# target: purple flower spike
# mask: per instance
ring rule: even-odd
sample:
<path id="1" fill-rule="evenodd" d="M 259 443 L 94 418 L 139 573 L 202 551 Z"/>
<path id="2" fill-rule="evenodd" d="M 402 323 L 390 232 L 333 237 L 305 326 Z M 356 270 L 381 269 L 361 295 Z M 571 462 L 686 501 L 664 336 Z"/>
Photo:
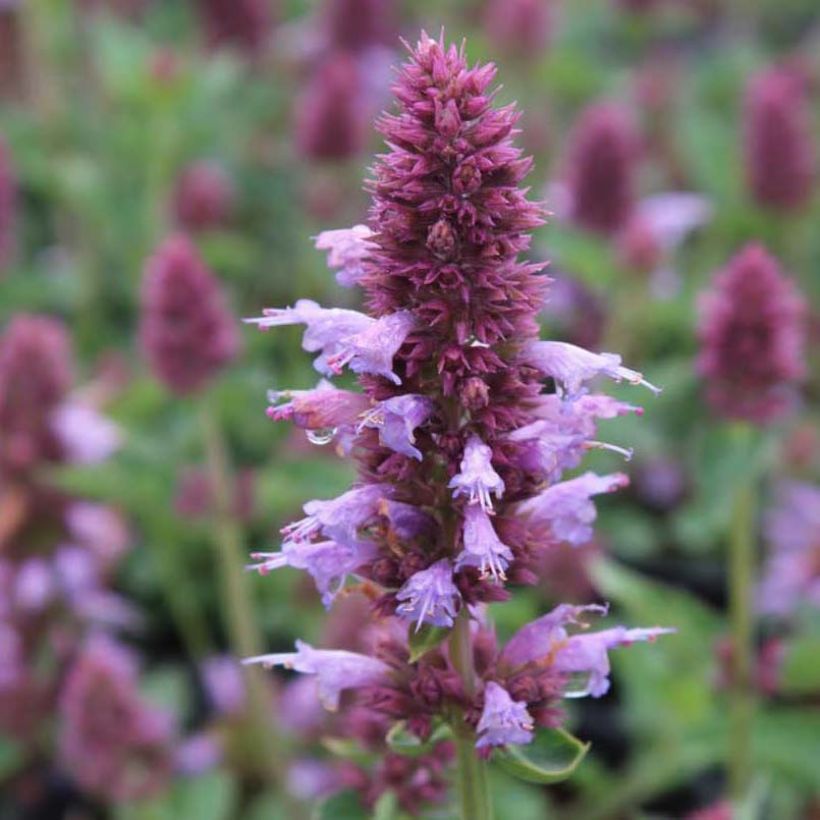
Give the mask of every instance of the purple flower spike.
<path id="1" fill-rule="evenodd" d="M 345 543 L 355 542 L 357 530 L 377 514 L 381 501 L 389 497 L 393 491 L 392 485 L 372 484 L 350 490 L 333 500 L 314 500 L 307 503 L 303 507 L 306 517 L 283 528 L 282 533 L 288 541 L 306 541 L 321 533 L 330 538 Z"/>
<path id="2" fill-rule="evenodd" d="M 592 524 L 596 517 L 596 510 L 590 496 L 598 494 L 612 492 L 627 485 L 629 480 L 625 474 L 617 473 L 601 476 L 591 472 L 587 472 L 580 476 L 551 486 L 536 496 L 523 502 L 518 505 L 518 513 L 525 518 L 529 517 L 531 523 L 547 525 L 554 538 L 579 546 L 589 541 L 592 536 Z"/>
<path id="3" fill-rule="evenodd" d="M 451 627 L 457 612 L 457 604 L 461 596 L 452 579 L 452 567 L 449 560 L 441 559 L 426 569 L 415 573 L 396 593 L 396 599 L 401 602 L 396 610 L 397 614 L 410 620 L 416 620 L 416 632 L 424 623 L 441 627 Z"/>
<path id="4" fill-rule="evenodd" d="M 358 283 L 364 273 L 363 261 L 371 250 L 372 246 L 367 240 L 374 234 L 366 225 L 356 225 L 351 228 L 323 231 L 316 238 L 315 247 L 320 250 L 328 250 L 328 266 L 338 270 L 336 274 L 336 282 L 345 287 L 350 287 Z"/>
<path id="5" fill-rule="evenodd" d="M 306 674 L 316 675 L 318 680 L 318 696 L 325 708 L 331 711 L 337 710 L 342 691 L 380 683 L 387 677 L 391 669 L 385 663 L 372 657 L 348 651 L 316 649 L 301 640 L 296 640 L 296 652 L 271 654 L 244 659 L 242 663 L 249 664 L 259 663 L 267 668 L 282 666 Z"/>
<path id="6" fill-rule="evenodd" d="M 675 633 L 675 629 L 655 627 L 630 629 L 620 626 L 612 629 L 572 636 L 564 643 L 558 646 L 554 659 L 554 669 L 559 672 L 575 675 L 585 676 L 585 686 L 566 691 L 566 697 L 602 697 L 610 688 L 609 674 L 610 670 L 608 650 L 621 646 L 628 646 L 636 642 L 653 641 L 660 635 Z"/>
<path id="7" fill-rule="evenodd" d="M 426 397 L 414 394 L 404 394 L 381 402 L 362 416 L 359 426 L 379 429 L 379 440 L 382 445 L 396 452 L 421 461 L 422 457 L 421 451 L 413 445 L 415 441 L 414 430 L 426 422 L 435 408 L 434 402 Z"/>
<path id="8" fill-rule="evenodd" d="M 280 553 L 253 553 L 251 557 L 260 562 L 247 568 L 257 570 L 263 575 L 272 570 L 285 566 L 305 570 L 312 576 L 321 595 L 324 606 L 329 609 L 335 597 L 344 585 L 346 576 L 375 556 L 376 549 L 373 544 L 365 541 L 358 541 L 342 544 L 333 541 L 309 542 L 285 542 Z"/>
<path id="9" fill-rule="evenodd" d="M 534 722 L 527 710 L 525 702 L 514 701 L 505 688 L 491 680 L 485 687 L 485 705 L 477 727 L 478 739 L 475 747 L 500 746 L 511 744 L 528 744 L 533 738 Z"/>
<path id="10" fill-rule="evenodd" d="M 702 297 L 699 333 L 702 348 L 695 367 L 706 382 L 708 399 L 713 409 L 725 417 L 740 419 L 759 425 L 771 424 L 789 414 L 796 404 L 798 383 L 805 377 L 806 303 L 793 282 L 783 273 L 777 260 L 758 244 L 750 244 L 740 251 L 715 278 L 712 288 Z"/>
<path id="11" fill-rule="evenodd" d="M 456 570 L 466 566 L 478 567 L 483 578 L 490 574 L 496 582 L 506 579 L 505 570 L 513 559 L 513 555 L 509 547 L 501 542 L 496 533 L 486 509 L 482 505 L 473 504 L 466 507 L 463 534 L 464 549 L 456 561 Z"/>
<path id="12" fill-rule="evenodd" d="M 529 343 L 524 350 L 525 363 L 531 365 L 545 375 L 554 378 L 562 395 L 568 399 L 575 399 L 584 392 L 584 384 L 597 376 L 604 375 L 618 382 L 623 380 L 632 384 L 644 386 L 656 394 L 662 391 L 644 379 L 642 373 L 621 366 L 621 358 L 618 354 L 606 353 L 597 354 L 564 342 L 538 341 Z"/>
<path id="13" fill-rule="evenodd" d="M 501 498 L 504 491 L 505 486 L 503 481 L 493 468 L 491 462 L 493 454 L 491 448 L 482 442 L 478 436 L 474 435 L 468 439 L 460 466 L 460 472 L 449 481 L 448 487 L 454 489 L 453 496 L 467 495 L 469 504 L 479 503 L 483 510 L 488 511 L 492 509 L 491 493 L 495 494 L 496 498 Z"/>

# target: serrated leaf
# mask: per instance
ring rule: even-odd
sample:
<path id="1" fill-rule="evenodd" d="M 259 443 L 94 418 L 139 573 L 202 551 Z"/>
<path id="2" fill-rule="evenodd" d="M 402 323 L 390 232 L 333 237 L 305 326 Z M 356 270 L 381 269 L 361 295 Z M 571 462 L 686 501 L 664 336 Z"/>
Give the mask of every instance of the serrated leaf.
<path id="1" fill-rule="evenodd" d="M 562 729 L 539 729 L 531 743 L 524 746 L 512 746 L 495 749 L 492 759 L 502 770 L 518 779 L 537 784 L 551 784 L 563 781 L 572 775 L 590 748 L 590 744 L 584 743 Z"/>
<path id="2" fill-rule="evenodd" d="M 423 755 L 431 751 L 435 745 L 451 736 L 451 728 L 446 724 L 440 724 L 427 739 L 423 741 L 407 730 L 405 721 L 399 721 L 391 728 L 386 737 L 386 742 L 391 751 L 405 756 L 414 757 Z"/>
<path id="3" fill-rule="evenodd" d="M 427 625 L 423 625 L 417 632 L 414 627 L 410 627 L 408 640 L 410 653 L 409 662 L 412 663 L 417 661 L 428 652 L 438 647 L 449 635 L 451 630 L 449 628 Z"/>

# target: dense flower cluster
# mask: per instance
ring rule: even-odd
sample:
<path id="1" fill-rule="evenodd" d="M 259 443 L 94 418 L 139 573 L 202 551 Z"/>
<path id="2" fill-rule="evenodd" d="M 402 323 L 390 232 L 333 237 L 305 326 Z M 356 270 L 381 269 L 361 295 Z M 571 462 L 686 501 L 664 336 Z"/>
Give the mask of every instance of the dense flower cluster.
<path id="1" fill-rule="evenodd" d="M 366 138 L 365 101 L 361 91 L 361 78 L 359 65 L 353 56 L 342 50 L 328 55 L 317 68 L 297 102 L 295 129 L 296 144 L 302 154 L 308 158 L 322 160 L 341 160 L 357 154 L 362 150 Z"/>
<path id="2" fill-rule="evenodd" d="M 206 36 L 211 47 L 231 46 L 251 55 L 259 54 L 263 49 L 271 30 L 271 4 L 265 0 L 197 0 Z"/>
<path id="3" fill-rule="evenodd" d="M 552 544 L 588 542 L 596 515 L 593 497 L 626 485 L 626 475 L 585 473 L 564 479 L 590 448 L 616 449 L 595 439 L 596 423 L 640 409 L 589 390 L 589 382 L 600 376 L 656 389 L 612 353 L 593 353 L 565 342 L 539 341 L 537 320 L 548 285 L 540 264 L 518 261 L 542 219 L 541 205 L 528 201 L 520 184 L 532 165 L 512 143 L 517 115 L 513 107 L 491 107 L 492 65 L 468 68 L 463 52 L 423 35 L 393 88 L 401 109 L 377 122 L 391 150 L 377 159 L 370 188 L 374 199 L 368 226 L 319 235 L 342 284 L 362 286 L 370 312 L 321 307 L 308 299 L 250 320 L 261 328 L 305 324 L 303 345 L 323 379 L 314 390 L 272 392 L 269 416 L 293 421 L 319 443 L 336 440 L 339 450 L 358 461 L 359 481 L 337 499 L 308 501 L 302 519 L 285 526 L 281 552 L 257 554 L 255 568 L 264 573 L 287 565 L 310 572 L 325 603 L 329 606 L 351 575 L 361 579 L 379 617 L 366 650 L 319 649 L 299 640 L 295 650 L 248 659 L 314 676 L 320 700 L 334 710 L 349 689 L 374 713 L 405 722 L 421 738 L 456 708 L 484 754 L 497 745 L 529 743 L 538 726 L 555 726 L 561 719 L 557 704 L 564 694 L 601 696 L 608 689 L 608 649 L 655 637 L 667 630 L 617 628 L 583 633 L 586 616 L 606 613 L 603 606 L 561 606 L 521 629 L 504 647 L 498 647 L 480 604 L 507 598 L 509 583 L 533 583 L 538 555 Z M 469 638 L 467 664 L 442 642 L 411 662 L 408 642 L 425 631 L 456 626 Z M 358 374 L 363 393 L 337 388 L 327 381 L 347 368 Z"/>
<path id="4" fill-rule="evenodd" d="M 571 218 L 583 228 L 605 234 L 612 234 L 626 225 L 633 211 L 635 200 L 635 176 L 638 145 L 637 136 L 627 114 L 613 103 L 598 103 L 590 106 L 583 112 L 574 130 L 568 173 Z"/>
<path id="5" fill-rule="evenodd" d="M 175 220 L 181 229 L 193 232 L 207 230 L 226 226 L 234 209 L 235 192 L 233 181 L 223 167 L 214 161 L 200 160 L 187 165 L 181 172 L 175 186 L 172 205 Z"/>
<path id="6" fill-rule="evenodd" d="M 498 47 L 511 55 L 537 57 L 546 47 L 552 34 L 554 9 L 551 0 L 490 0 L 485 11 L 485 27 L 488 35 Z"/>
<path id="7" fill-rule="evenodd" d="M 140 342 L 145 356 L 156 376 L 174 393 L 182 395 L 201 390 L 237 353 L 239 338 L 218 282 L 204 264 L 193 244 L 183 234 L 168 238 L 147 262 L 142 287 Z"/>
<path id="8" fill-rule="evenodd" d="M 804 205 L 811 196 L 815 166 L 815 151 L 810 119 L 810 110 L 801 79 L 796 72 L 783 68 L 773 68 L 756 75 L 751 80 L 746 92 L 744 129 L 747 184 L 754 198 L 759 204 L 777 209 L 793 209 Z"/>
<path id="9" fill-rule="evenodd" d="M 40 752 L 45 727 L 51 724 L 56 703 L 65 705 L 59 730 L 65 736 L 65 764 L 83 788 L 92 789 L 97 796 L 113 800 L 130 791 L 124 780 L 125 750 L 132 748 L 136 731 L 145 732 L 154 719 L 143 721 L 135 690 L 129 697 L 135 709 L 127 726 L 117 703 L 108 703 L 97 676 L 83 684 L 86 636 L 91 632 L 133 626 L 138 617 L 130 606 L 110 589 L 112 574 L 129 544 L 128 531 L 116 510 L 62 492 L 41 478 L 42 467 L 52 464 L 102 462 L 119 444 L 119 432 L 87 399 L 70 392 L 73 385 L 73 359 L 68 332 L 58 321 L 49 317 L 19 314 L 0 336 L 0 506 L 3 520 L 0 541 L 0 731 L 15 738 L 24 750 Z M 139 793 L 151 792 L 165 781 L 166 770 L 153 768 L 154 756 L 140 767 L 146 779 Z M 168 736 L 154 736 L 154 751 L 167 755 Z M 116 665 L 115 656 L 94 649 L 94 656 Z M 110 724 L 106 734 L 99 734 L 100 720 Z"/>
<path id="10" fill-rule="evenodd" d="M 75 661 L 67 677 L 60 699 L 60 755 L 66 769 L 88 793 L 119 801 L 129 801 L 155 793 L 171 773 L 170 741 L 171 731 L 169 715 L 146 702 L 138 690 L 138 672 L 135 660 L 125 649 L 107 638 L 92 636 Z"/>
<path id="11" fill-rule="evenodd" d="M 804 375 L 804 302 L 794 286 L 783 274 L 777 261 L 761 245 L 751 244 L 738 253 L 716 277 L 712 289 L 703 298 L 700 330 L 701 350 L 698 365 L 699 372 L 706 380 L 709 400 L 715 410 L 728 417 L 742 419 L 758 424 L 770 423 L 782 417 L 794 404 L 796 384 Z"/>

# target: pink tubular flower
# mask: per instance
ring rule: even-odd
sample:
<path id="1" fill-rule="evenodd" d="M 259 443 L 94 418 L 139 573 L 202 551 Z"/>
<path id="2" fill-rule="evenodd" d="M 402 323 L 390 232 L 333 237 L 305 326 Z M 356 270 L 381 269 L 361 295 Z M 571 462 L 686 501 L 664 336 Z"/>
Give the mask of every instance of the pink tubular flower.
<path id="1" fill-rule="evenodd" d="M 727 417 L 743 419 L 756 424 L 767 424 L 782 418 L 794 406 L 797 384 L 805 374 L 804 349 L 804 302 L 793 284 L 784 276 L 776 259 L 760 245 L 752 244 L 740 251 L 715 278 L 712 289 L 702 299 L 699 333 L 701 346 L 696 368 L 706 382 L 707 396 L 714 410 Z"/>
<path id="2" fill-rule="evenodd" d="M 511 584 L 533 582 L 538 549 L 554 542 L 587 543 L 596 514 L 592 496 L 625 486 L 627 476 L 587 474 L 556 484 L 563 470 L 577 467 L 588 448 L 603 447 L 628 456 L 630 451 L 594 440 L 596 422 L 639 410 L 605 396 L 587 393 L 589 382 L 599 375 L 656 389 L 612 353 L 593 353 L 566 343 L 537 340 L 547 282 L 541 264 L 518 259 L 530 245 L 530 231 L 544 221 L 541 206 L 527 200 L 523 181 L 532 164 L 512 142 L 518 116 L 513 107 L 493 108 L 493 66 L 468 66 L 464 51 L 422 35 L 393 87 L 399 108 L 377 120 L 388 149 L 376 159 L 369 187 L 373 199 L 367 226 L 320 235 L 319 247 L 330 251 L 329 265 L 363 290 L 366 312 L 321 307 L 308 299 L 250 320 L 261 329 L 304 323 L 303 349 L 318 354 L 314 367 L 329 378 L 347 366 L 356 373 L 367 407 L 351 426 L 356 394 L 326 385 L 314 391 L 273 394 L 276 416 L 339 422 L 344 452 L 358 463 L 357 485 L 336 499 L 305 504 L 306 517 L 286 527 L 281 553 L 259 553 L 259 571 L 294 565 L 312 575 L 326 604 L 352 574 L 363 579 L 361 589 L 379 616 L 366 630 L 357 629 L 357 652 L 310 649 L 253 659 L 317 675 L 324 699 L 333 707 L 348 688 L 360 723 L 383 735 L 393 723 L 425 740 L 441 721 L 468 732 L 484 755 L 497 745 L 529 743 L 537 728 L 560 725 L 559 700 L 579 674 L 591 694 L 603 694 L 608 674 L 607 649 L 660 634 L 657 630 L 608 630 L 587 641 L 565 631 L 581 610 L 562 608 L 551 627 L 541 619 L 501 651 L 481 605 L 506 600 Z M 417 656 L 430 631 L 452 629 L 451 637 Z M 383 759 L 397 783 L 413 773 L 389 755 Z M 368 807 L 376 798 L 358 781 Z M 475 662 L 473 672 L 462 669 L 471 652 Z M 427 799 L 442 797 L 438 788 Z"/>
<path id="3" fill-rule="evenodd" d="M 625 474 L 619 473 L 603 476 L 588 472 L 578 477 L 552 485 L 538 494 L 518 505 L 518 514 L 528 519 L 532 525 L 547 526 L 556 541 L 564 541 L 579 546 L 589 541 L 592 535 L 592 524 L 596 517 L 596 511 L 591 499 L 592 495 L 611 492 L 627 485 L 629 480 Z"/>
<path id="4" fill-rule="evenodd" d="M 534 722 L 527 711 L 526 703 L 514 701 L 506 690 L 496 682 L 490 680 L 485 687 L 485 704 L 477 729 L 479 738 L 476 744 L 477 748 L 500 745 L 529 743 L 533 737 Z"/>
<path id="5" fill-rule="evenodd" d="M 244 663 L 249 664 L 259 663 L 269 668 L 275 666 L 284 666 L 303 673 L 317 676 L 319 698 L 328 710 L 335 711 L 338 707 L 341 694 L 344 690 L 351 689 L 379 682 L 391 671 L 385 663 L 373 658 L 349 651 L 316 649 L 301 640 L 296 641 L 296 652 L 271 654 L 245 659 Z"/>
<path id="6" fill-rule="evenodd" d="M 504 491 L 504 482 L 491 466 L 492 452 L 491 448 L 484 444 L 478 436 L 472 436 L 466 443 L 462 460 L 460 464 L 460 472 L 450 480 L 448 487 L 453 489 L 453 498 L 466 494 L 469 505 L 478 503 L 484 511 L 492 510 L 491 494 L 495 494 L 497 498 L 501 497 Z"/>
<path id="7" fill-rule="evenodd" d="M 146 264 L 141 293 L 140 343 L 145 356 L 155 375 L 168 389 L 177 394 L 188 394 L 202 390 L 237 353 L 239 341 L 235 326 L 218 283 L 211 272 L 206 268 L 193 244 L 185 236 L 177 235 L 165 241 Z"/>
<path id="8" fill-rule="evenodd" d="M 637 137 L 625 112 L 613 104 L 602 103 L 590 106 L 582 114 L 573 134 L 569 174 L 572 219 L 581 227 L 604 234 L 611 234 L 625 226 L 633 210 L 635 198 L 635 162 L 637 154 Z"/>
<path id="9" fill-rule="evenodd" d="M 69 336 L 61 323 L 49 317 L 23 314 L 18 314 L 9 324 L 0 338 L 0 468 L 13 471 L 25 470 L 43 460 L 57 460 L 63 456 L 63 447 L 53 424 L 53 415 L 65 399 L 72 381 L 73 360 Z"/>
<path id="10" fill-rule="evenodd" d="M 17 205 L 17 188 L 8 147 L 0 134 L 0 274 L 4 271 L 10 263 L 14 252 L 15 244 L 15 228 Z M 0 75 L 3 71 L 0 67 Z"/>
<path id="11" fill-rule="evenodd" d="M 134 800 L 154 795 L 163 788 L 170 773 L 170 725 L 166 715 L 143 702 L 138 692 L 135 663 L 125 649 L 104 638 L 93 638 L 74 665 L 65 684 L 60 705 L 62 724 L 60 748 L 63 765 L 86 791 L 112 801 Z"/>
<path id="12" fill-rule="evenodd" d="M 796 209 L 806 204 L 811 195 L 815 168 L 815 152 L 810 119 L 810 111 L 800 78 L 787 68 L 773 68 L 753 76 L 746 91 L 744 129 L 744 138 L 747 184 L 752 196 L 760 205 L 783 210 Z"/>
<path id="13" fill-rule="evenodd" d="M 353 157 L 362 151 L 366 137 L 366 101 L 363 96 L 359 69 L 351 56 L 343 52 L 338 52 L 325 58 L 300 94 L 295 115 L 295 130 L 296 144 L 300 153 L 308 159 L 338 161 Z"/>
<path id="14" fill-rule="evenodd" d="M 222 166 L 215 162 L 207 160 L 199 160 L 185 167 L 178 177 L 173 196 L 173 206 L 174 216 L 181 229 L 192 232 L 203 231 L 226 226 L 234 209 L 235 191 L 233 181 Z"/>
<path id="15" fill-rule="evenodd" d="M 365 225 L 356 225 L 351 228 L 326 231 L 321 232 L 316 238 L 315 245 L 317 249 L 328 251 L 328 267 L 339 269 L 336 275 L 337 282 L 344 287 L 350 287 L 358 283 L 364 273 L 363 260 L 368 254 L 370 247 L 368 240 L 372 235 L 372 231 Z"/>

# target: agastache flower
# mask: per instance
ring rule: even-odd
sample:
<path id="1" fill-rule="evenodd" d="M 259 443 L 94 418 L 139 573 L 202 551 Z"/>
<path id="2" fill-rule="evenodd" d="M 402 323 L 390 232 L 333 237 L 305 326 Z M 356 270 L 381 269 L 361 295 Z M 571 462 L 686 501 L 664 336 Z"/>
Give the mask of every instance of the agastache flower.
<path id="1" fill-rule="evenodd" d="M 331 711 L 338 709 L 340 697 L 343 691 L 377 683 L 386 677 L 390 672 L 390 667 L 377 659 L 349 651 L 316 649 L 302 640 L 296 640 L 296 652 L 270 654 L 245 659 L 243 663 L 250 664 L 260 663 L 266 667 L 281 666 L 306 674 L 316 675 L 318 683 L 318 695 L 324 706 Z"/>
<path id="2" fill-rule="evenodd" d="M 608 692 L 610 667 L 607 653 L 609 649 L 642 641 L 652 641 L 660 635 L 674 633 L 673 629 L 656 627 L 652 628 L 630 629 L 619 627 L 607 630 L 570 635 L 567 631 L 569 625 L 583 626 L 582 616 L 586 613 L 607 614 L 607 607 L 593 604 L 582 606 L 562 605 L 524 627 L 512 637 L 500 655 L 502 669 L 512 669 L 534 662 L 548 662 L 552 669 L 569 676 L 576 675 L 584 676 L 583 687 L 568 690 L 565 696 L 574 697 L 590 696 L 599 697 Z"/>
<path id="3" fill-rule="evenodd" d="M 321 430 L 327 428 L 337 428 L 343 425 L 353 424 L 369 405 L 367 398 L 360 393 L 336 388 L 327 380 L 322 379 L 316 388 L 311 390 L 294 390 L 268 391 L 268 400 L 270 404 L 266 414 L 273 420 L 290 420 L 299 428 L 309 430 Z M 287 401 L 280 403 L 282 399 Z"/>
<path id="4" fill-rule="evenodd" d="M 461 596 L 452 579 L 452 567 L 449 559 L 441 559 L 426 569 L 417 572 L 396 592 L 396 599 L 400 602 L 395 613 L 416 623 L 416 631 L 424 623 L 441 627 L 451 627 L 457 612 L 457 606 Z"/>
<path id="5" fill-rule="evenodd" d="M 380 444 L 396 452 L 418 460 L 422 459 L 422 452 L 414 446 L 415 440 L 414 431 L 425 422 L 434 411 L 435 405 L 429 398 L 414 394 L 405 394 L 381 402 L 373 408 L 363 414 L 359 423 L 360 430 L 366 427 L 378 429 Z"/>
<path id="6" fill-rule="evenodd" d="M 492 108 L 493 66 L 468 67 L 464 52 L 423 35 L 394 84 L 399 108 L 376 122 L 389 147 L 377 158 L 369 188 L 374 199 L 366 227 L 320 235 L 319 246 L 330 251 L 329 264 L 362 288 L 368 312 L 323 308 L 308 299 L 250 320 L 261 328 L 305 323 L 303 349 L 319 355 L 314 366 L 328 376 L 347 366 L 357 374 L 366 406 L 351 424 L 357 394 L 323 386 L 314 391 L 272 394 L 274 417 L 292 417 L 298 425 L 338 421 L 343 452 L 358 462 L 357 486 L 336 499 L 305 504 L 306 518 L 285 527 L 282 553 L 259 553 L 259 571 L 297 565 L 312 574 L 327 603 L 350 574 L 363 577 L 362 589 L 380 617 L 367 632 L 366 654 L 308 649 L 253 659 L 317 675 L 332 706 L 347 687 L 367 713 L 387 723 L 404 719 L 407 730 L 425 738 L 434 722 L 445 720 L 474 733 L 478 748 L 531 741 L 537 726 L 555 726 L 562 719 L 554 706 L 585 657 L 595 693 L 607 675 L 606 648 L 652 635 L 642 632 L 603 633 L 596 643 L 575 643 L 565 628 L 580 612 L 564 608 L 546 641 L 540 619 L 532 641 L 524 632 L 507 655 L 483 621 L 483 604 L 508 598 L 507 583 L 530 580 L 533 545 L 567 541 L 579 545 L 589 541 L 596 514 L 592 496 L 625 486 L 627 476 L 586 474 L 555 484 L 563 470 L 575 468 L 588 449 L 602 446 L 628 456 L 631 451 L 595 440 L 597 422 L 639 409 L 586 391 L 596 376 L 653 387 L 612 353 L 595 354 L 569 344 L 537 341 L 547 281 L 540 263 L 518 261 L 530 243 L 529 232 L 543 222 L 542 206 L 528 201 L 521 183 L 532 165 L 512 143 L 517 116 L 513 108 Z M 408 664 L 409 643 L 422 626 L 456 630 L 446 643 Z M 455 659 L 470 652 L 484 660 L 470 673 Z M 559 393 L 545 392 L 545 377 L 553 379 Z"/>
<path id="7" fill-rule="evenodd" d="M 491 680 L 485 687 L 485 705 L 477 727 L 478 739 L 476 743 L 477 748 L 510 744 L 527 744 L 533 739 L 534 723 L 526 708 L 526 703 L 514 701 L 504 687 Z"/>
<path id="8" fill-rule="evenodd" d="M 777 261 L 761 245 L 751 244 L 738 253 L 716 277 L 712 289 L 702 298 L 700 329 L 701 349 L 696 368 L 706 381 L 708 399 L 713 408 L 722 415 L 764 425 L 781 419 L 793 408 L 796 398 L 796 387 L 805 374 L 805 303 L 794 284 L 783 274 Z"/>
<path id="9" fill-rule="evenodd" d="M 491 575 L 495 581 L 506 579 L 505 570 L 513 558 L 512 550 L 498 538 L 486 507 L 473 503 L 465 509 L 465 515 L 463 533 L 463 542 L 464 548 L 456 560 L 456 569 L 466 566 L 476 566 L 483 576 Z"/>
<path id="10" fill-rule="evenodd" d="M 363 259 L 368 255 L 371 246 L 368 240 L 374 233 L 366 226 L 360 224 L 348 229 L 329 230 L 319 233 L 315 242 L 315 247 L 320 250 L 328 250 L 328 256 L 327 263 L 330 268 L 337 269 L 336 280 L 341 286 L 348 287 L 358 284 L 364 273 Z"/>
<path id="11" fill-rule="evenodd" d="M 168 389 L 181 396 L 202 390 L 238 352 L 239 342 L 233 318 L 227 308 L 224 295 L 215 277 L 206 267 L 193 244 L 184 235 L 175 235 L 164 242 L 146 263 L 141 292 L 140 343 L 145 356 L 155 375 Z"/>
<path id="12" fill-rule="evenodd" d="M 362 527 L 378 513 L 381 502 L 393 493 L 393 487 L 388 485 L 371 484 L 351 490 L 334 499 L 324 501 L 316 500 L 308 502 L 303 507 L 306 517 L 283 528 L 282 533 L 288 541 L 303 541 L 308 540 L 321 533 L 329 538 L 344 542 L 355 541 L 357 530 Z"/>
<path id="13" fill-rule="evenodd" d="M 311 574 L 322 597 L 323 603 L 328 609 L 345 582 L 346 576 L 374 557 L 376 550 L 373 544 L 365 541 L 354 541 L 339 544 L 333 541 L 309 542 L 293 541 L 284 543 L 281 553 L 253 553 L 252 558 L 259 562 L 248 567 L 257 570 L 263 575 L 275 569 L 285 566 L 306 570 Z"/>
<path id="14" fill-rule="evenodd" d="M 556 382 L 562 395 L 570 399 L 578 398 L 583 393 L 586 383 L 598 376 L 604 375 L 618 382 L 625 381 L 631 384 L 642 385 L 657 394 L 662 391 L 644 379 L 641 373 L 622 366 L 620 356 L 612 353 L 593 353 L 582 348 L 564 342 L 536 341 L 528 344 L 523 351 L 523 361 L 540 371 L 543 375 L 552 377 Z"/>
<path id="15" fill-rule="evenodd" d="M 519 504 L 517 510 L 519 515 L 530 520 L 530 524 L 546 526 L 556 540 L 563 541 L 579 546 L 589 541 L 592 535 L 592 524 L 596 517 L 596 509 L 590 497 L 597 494 L 612 492 L 629 484 L 626 474 L 618 473 L 602 476 L 588 472 L 579 477 L 555 484 L 533 497 Z"/>
<path id="16" fill-rule="evenodd" d="M 766 517 L 766 538 L 769 550 L 758 592 L 758 609 L 765 614 L 783 617 L 790 615 L 803 604 L 820 609 L 820 486 L 795 482 L 783 482 L 777 489 L 774 504 Z"/>
<path id="17" fill-rule="evenodd" d="M 303 349 L 310 352 L 322 351 L 313 366 L 326 376 L 340 374 L 345 365 L 355 372 L 385 376 L 398 385 L 401 381 L 391 368 L 394 356 L 412 329 L 415 321 L 409 312 L 403 311 L 376 320 L 360 312 L 343 309 L 324 309 L 312 300 L 298 300 L 294 308 L 266 309 L 261 317 L 244 320 L 264 330 L 271 327 L 304 323 L 307 327 L 303 337 Z"/>
<path id="18" fill-rule="evenodd" d="M 793 210 L 805 205 L 812 193 L 816 161 L 810 107 L 801 79 L 795 72 L 785 68 L 772 68 L 755 75 L 751 80 L 746 91 L 744 129 L 747 184 L 755 200 L 761 205 L 785 211 Z"/>
<path id="19" fill-rule="evenodd" d="M 448 487 L 454 490 L 453 498 L 466 494 L 469 505 L 478 503 L 484 511 L 492 510 L 491 494 L 495 494 L 497 498 L 501 497 L 504 491 L 504 482 L 492 467 L 492 449 L 482 442 L 480 438 L 474 435 L 467 441 L 460 465 L 460 472 L 450 480 Z"/>
<path id="20" fill-rule="evenodd" d="M 634 188 L 637 152 L 637 138 L 630 120 L 621 107 L 608 103 L 591 104 L 581 115 L 571 141 L 572 149 L 569 177 L 572 219 L 582 227 L 604 234 L 614 233 L 626 224 L 634 208 L 635 194 Z"/>

